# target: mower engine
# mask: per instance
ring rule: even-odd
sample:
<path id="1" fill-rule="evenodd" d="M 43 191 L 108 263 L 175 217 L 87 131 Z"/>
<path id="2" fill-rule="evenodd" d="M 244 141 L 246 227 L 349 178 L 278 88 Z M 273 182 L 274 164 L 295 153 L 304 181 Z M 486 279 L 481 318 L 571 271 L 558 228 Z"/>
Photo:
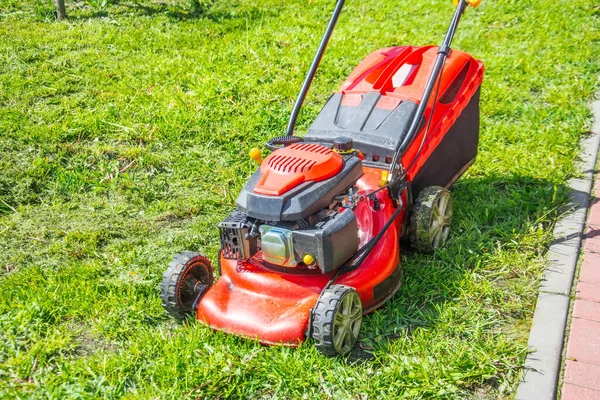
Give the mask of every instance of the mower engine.
<path id="1" fill-rule="evenodd" d="M 358 250 L 359 234 L 356 217 L 353 211 L 358 196 L 355 184 L 363 174 L 362 162 L 352 148 L 352 140 L 345 138 L 339 138 L 334 141 L 334 149 L 321 144 L 300 142 L 275 150 L 262 162 L 261 166 L 249 180 L 237 198 L 237 209 L 230 214 L 218 225 L 223 257 L 227 259 L 246 260 L 260 255 L 265 263 L 285 268 L 318 269 L 325 274 L 338 268 Z"/>

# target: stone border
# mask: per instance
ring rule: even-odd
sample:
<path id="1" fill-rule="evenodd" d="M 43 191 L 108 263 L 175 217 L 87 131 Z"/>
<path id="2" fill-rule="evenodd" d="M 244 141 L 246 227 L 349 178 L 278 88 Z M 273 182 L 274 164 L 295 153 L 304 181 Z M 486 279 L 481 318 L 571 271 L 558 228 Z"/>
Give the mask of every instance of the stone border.
<path id="1" fill-rule="evenodd" d="M 591 104 L 594 119 L 590 135 L 581 141 L 582 149 L 580 155 L 581 178 L 571 179 L 567 184 L 570 189 L 568 211 L 558 220 L 554 230 L 554 240 L 548 252 L 547 263 L 536 306 L 528 343 L 529 348 L 533 351 L 526 358 L 524 375 L 517 391 L 516 400 L 551 400 L 556 398 L 557 385 L 562 363 L 562 354 L 566 325 L 568 320 L 571 290 L 576 269 L 589 202 L 600 139 L 600 101 L 596 101 Z"/>

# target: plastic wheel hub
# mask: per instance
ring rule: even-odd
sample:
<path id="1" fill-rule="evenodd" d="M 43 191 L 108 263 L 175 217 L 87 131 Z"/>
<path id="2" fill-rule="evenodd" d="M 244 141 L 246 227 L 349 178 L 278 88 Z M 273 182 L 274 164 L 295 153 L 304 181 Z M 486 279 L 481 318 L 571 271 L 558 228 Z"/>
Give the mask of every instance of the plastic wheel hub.
<path id="1" fill-rule="evenodd" d="M 313 311 L 312 328 L 312 336 L 315 342 L 315 345 L 320 352 L 329 356 L 349 353 L 357 342 L 362 322 L 363 309 L 361 300 L 358 294 L 354 288 L 343 285 L 332 285 L 323 291 Z"/>

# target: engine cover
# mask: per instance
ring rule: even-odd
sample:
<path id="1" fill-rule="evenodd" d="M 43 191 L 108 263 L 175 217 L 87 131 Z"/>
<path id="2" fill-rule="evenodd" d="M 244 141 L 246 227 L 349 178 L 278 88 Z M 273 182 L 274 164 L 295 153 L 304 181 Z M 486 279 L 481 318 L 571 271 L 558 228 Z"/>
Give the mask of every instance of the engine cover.
<path id="1" fill-rule="evenodd" d="M 294 145 L 275 151 L 264 160 L 260 169 L 256 171 L 248 181 L 237 198 L 237 209 L 252 218 L 270 221 L 297 221 L 308 217 L 328 207 L 336 196 L 353 186 L 363 174 L 361 159 L 351 155 L 340 155 L 321 145 L 310 143 L 299 143 Z M 290 149 L 296 145 L 293 158 Z M 313 146 L 303 148 L 300 146 Z"/>
<path id="2" fill-rule="evenodd" d="M 357 223 L 355 215 L 351 210 L 347 209 L 339 213 L 335 213 L 323 221 L 314 226 L 293 231 L 293 240 L 294 250 L 300 259 L 305 254 L 309 254 L 314 257 L 318 266 L 322 273 L 327 273 L 335 270 L 350 258 L 358 249 L 359 244 Z"/>
<path id="3" fill-rule="evenodd" d="M 262 249 L 262 259 L 271 264 L 286 267 L 296 267 L 299 263 L 303 263 L 303 257 L 308 254 L 314 258 L 316 266 L 325 274 L 338 268 L 352 256 L 358 249 L 359 244 L 357 220 L 353 210 L 345 209 L 340 212 L 333 212 L 318 222 L 312 225 L 307 225 L 308 220 L 301 224 L 285 222 L 276 223 L 275 225 L 261 224 L 258 230 L 260 234 L 260 242 L 255 235 L 249 234 L 249 228 L 254 221 L 248 219 L 244 214 L 237 211 L 232 212 L 224 221 L 219 224 L 222 254 L 225 259 L 245 260 L 254 256 L 258 251 Z"/>
<path id="4" fill-rule="evenodd" d="M 262 176 L 254 188 L 255 193 L 278 196 L 306 181 L 322 181 L 339 173 L 343 165 L 342 156 L 323 145 L 312 143 L 298 143 L 277 150 L 270 154 L 261 165 Z"/>

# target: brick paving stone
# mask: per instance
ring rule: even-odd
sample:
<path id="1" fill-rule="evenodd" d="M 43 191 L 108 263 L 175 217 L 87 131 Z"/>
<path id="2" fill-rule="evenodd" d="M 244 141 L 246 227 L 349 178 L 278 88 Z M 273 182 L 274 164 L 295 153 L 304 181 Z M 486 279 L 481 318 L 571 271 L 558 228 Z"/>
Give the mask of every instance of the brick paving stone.
<path id="1" fill-rule="evenodd" d="M 591 283 L 596 285 L 600 285 L 600 253 L 589 253 L 585 255 L 581 266 L 581 270 L 579 280 L 581 282 Z"/>
<path id="2" fill-rule="evenodd" d="M 571 384 L 596 390 L 600 390 L 600 366 L 569 360 L 566 361 L 564 380 L 565 383 Z"/>
<path id="3" fill-rule="evenodd" d="M 600 224 L 591 224 L 587 223 L 589 224 L 583 229 L 582 239 L 586 241 L 583 244 L 584 251 L 586 248 L 592 250 L 597 249 L 600 238 Z M 596 212 L 598 215 L 597 219 L 600 219 L 600 212 Z M 595 241 L 592 243 L 586 244 L 587 241 Z"/>
<path id="4" fill-rule="evenodd" d="M 576 293 L 576 298 L 581 299 L 597 302 L 600 302 L 600 286 L 589 283 L 583 282 L 579 282 L 577 286 Z"/>
<path id="5" fill-rule="evenodd" d="M 585 253 L 582 262 L 582 266 L 593 267 L 600 268 L 600 254 L 596 253 Z M 599 240 L 600 242 L 600 236 L 596 239 L 591 239 L 594 240 Z M 590 240 L 589 238 L 588 241 Z"/>
<path id="6" fill-rule="evenodd" d="M 590 199 L 590 203 L 591 205 L 588 214 L 587 226 L 591 226 L 596 227 L 600 226 L 600 203 L 596 197 Z"/>
<path id="7" fill-rule="evenodd" d="M 600 303 L 594 302 L 589 301 L 581 299 L 577 299 L 574 303 L 573 312 L 573 317 L 583 319 L 595 321 L 600 323 Z"/>
<path id="8" fill-rule="evenodd" d="M 600 365 L 600 322 L 591 321 L 573 317 L 570 334 L 567 346 L 567 358 L 576 361 Z"/>
<path id="9" fill-rule="evenodd" d="M 596 195 L 590 199 L 590 205 L 586 227 L 584 229 L 584 235 L 585 241 L 584 246 L 584 261 L 588 253 L 600 253 L 600 179 L 597 178 L 595 187 Z"/>
<path id="10" fill-rule="evenodd" d="M 584 246 L 584 257 L 590 253 L 600 253 L 600 240 L 600 234 L 596 229 L 592 232 L 588 232 L 584 234 L 585 239 L 586 238 Z"/>
<path id="11" fill-rule="evenodd" d="M 564 384 L 563 387 L 561 400 L 600 400 L 600 391 L 569 384 Z"/>

